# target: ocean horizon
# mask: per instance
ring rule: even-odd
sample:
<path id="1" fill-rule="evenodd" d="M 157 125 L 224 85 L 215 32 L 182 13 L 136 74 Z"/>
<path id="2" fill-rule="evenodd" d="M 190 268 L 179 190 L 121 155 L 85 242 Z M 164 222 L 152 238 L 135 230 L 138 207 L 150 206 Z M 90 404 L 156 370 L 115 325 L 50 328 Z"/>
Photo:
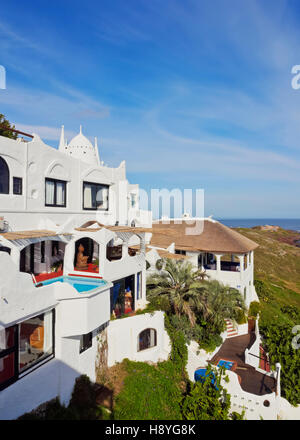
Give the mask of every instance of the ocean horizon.
<path id="1" fill-rule="evenodd" d="M 300 232 L 300 219 L 289 219 L 267 218 L 239 219 L 217 218 L 216 220 L 220 221 L 220 222 L 229 227 L 236 228 L 240 227 L 243 228 L 251 228 L 255 226 L 270 225 L 278 226 L 284 229 L 288 230 L 292 230 Z"/>

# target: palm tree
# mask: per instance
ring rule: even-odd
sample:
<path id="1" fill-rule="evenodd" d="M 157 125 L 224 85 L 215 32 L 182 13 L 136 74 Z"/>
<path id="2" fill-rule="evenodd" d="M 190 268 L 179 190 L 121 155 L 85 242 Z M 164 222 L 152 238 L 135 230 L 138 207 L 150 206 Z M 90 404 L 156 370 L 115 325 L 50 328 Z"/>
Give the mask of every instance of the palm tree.
<path id="1" fill-rule="evenodd" d="M 216 328 L 220 329 L 224 328 L 224 321 L 226 318 L 236 320 L 239 315 L 246 313 L 246 307 L 242 296 L 238 290 L 221 284 L 217 281 L 205 281 L 204 284 L 208 292 L 207 299 L 207 309 L 210 311 L 204 317 L 208 323 L 212 324 Z"/>
<path id="2" fill-rule="evenodd" d="M 149 292 L 147 295 L 149 299 L 164 295 L 168 299 L 172 312 L 178 316 L 187 316 L 193 328 L 196 323 L 196 314 L 200 311 L 204 314 L 208 314 L 207 303 L 206 298 L 208 294 L 206 287 L 203 283 L 203 274 L 199 271 L 195 271 L 193 266 L 190 262 L 176 261 L 165 259 L 166 263 L 162 273 L 151 275 L 146 282 L 149 287 Z"/>

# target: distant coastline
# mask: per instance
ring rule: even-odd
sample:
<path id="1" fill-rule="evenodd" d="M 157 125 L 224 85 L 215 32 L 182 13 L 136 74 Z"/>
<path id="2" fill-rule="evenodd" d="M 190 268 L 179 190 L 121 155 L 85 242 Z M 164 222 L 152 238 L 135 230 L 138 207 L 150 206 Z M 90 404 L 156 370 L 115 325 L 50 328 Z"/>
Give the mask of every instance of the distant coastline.
<path id="1" fill-rule="evenodd" d="M 246 219 L 226 219 L 218 218 L 216 219 L 228 227 L 237 228 L 239 227 L 244 228 L 251 228 L 256 226 L 271 225 L 278 226 L 284 229 L 296 231 L 300 233 L 300 219 L 284 219 L 268 218 Z"/>

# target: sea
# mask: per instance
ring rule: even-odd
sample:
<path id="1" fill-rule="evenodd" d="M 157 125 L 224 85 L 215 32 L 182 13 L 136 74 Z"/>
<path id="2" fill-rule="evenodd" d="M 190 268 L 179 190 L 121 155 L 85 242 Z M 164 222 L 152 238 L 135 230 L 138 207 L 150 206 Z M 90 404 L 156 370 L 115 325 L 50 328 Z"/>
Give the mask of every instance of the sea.
<path id="1" fill-rule="evenodd" d="M 292 230 L 300 232 L 300 219 L 287 219 L 265 218 L 255 219 L 216 219 L 225 225 L 229 227 L 236 228 L 240 227 L 243 228 L 251 228 L 255 226 L 267 225 L 271 225 L 278 226 L 284 229 L 288 230 Z"/>

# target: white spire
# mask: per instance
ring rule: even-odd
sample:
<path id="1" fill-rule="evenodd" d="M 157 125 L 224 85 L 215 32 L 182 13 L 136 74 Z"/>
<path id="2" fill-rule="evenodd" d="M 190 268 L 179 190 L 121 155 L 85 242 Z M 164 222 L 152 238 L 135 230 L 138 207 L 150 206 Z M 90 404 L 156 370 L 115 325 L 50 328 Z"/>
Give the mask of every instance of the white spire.
<path id="1" fill-rule="evenodd" d="M 64 125 L 62 125 L 61 130 L 60 140 L 59 147 L 59 151 L 64 151 L 65 144 L 64 129 Z"/>
<path id="2" fill-rule="evenodd" d="M 80 125 L 80 134 L 82 134 L 82 125 Z"/>
<path id="3" fill-rule="evenodd" d="M 97 141 L 97 137 L 95 137 L 95 147 L 96 155 L 98 163 L 98 165 L 101 165 L 99 153 Z"/>

